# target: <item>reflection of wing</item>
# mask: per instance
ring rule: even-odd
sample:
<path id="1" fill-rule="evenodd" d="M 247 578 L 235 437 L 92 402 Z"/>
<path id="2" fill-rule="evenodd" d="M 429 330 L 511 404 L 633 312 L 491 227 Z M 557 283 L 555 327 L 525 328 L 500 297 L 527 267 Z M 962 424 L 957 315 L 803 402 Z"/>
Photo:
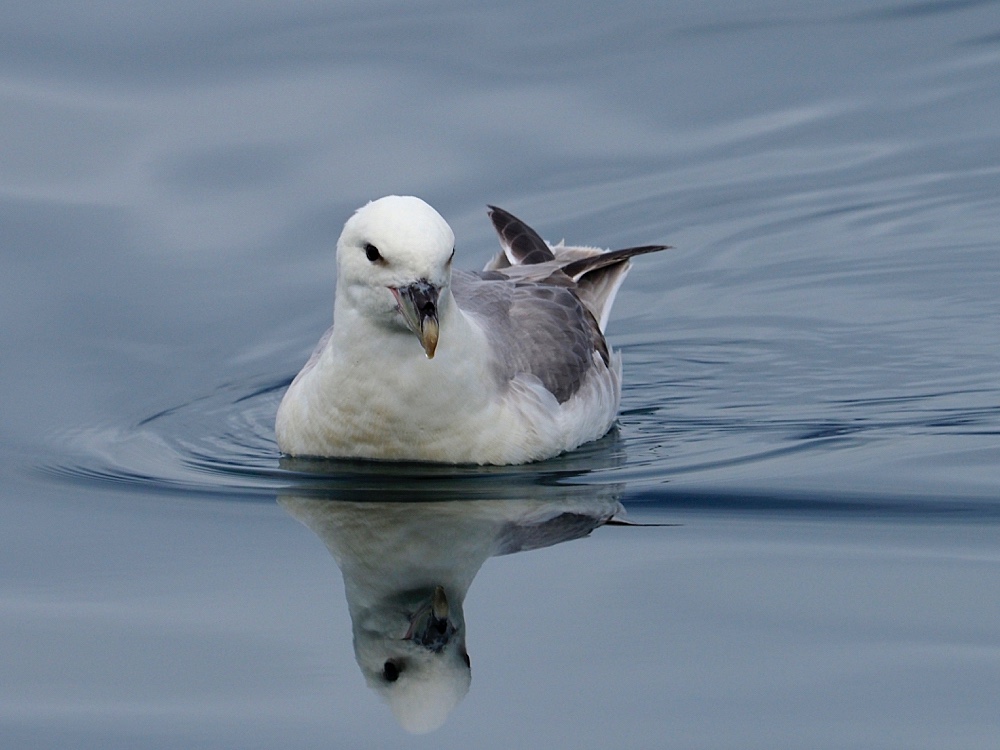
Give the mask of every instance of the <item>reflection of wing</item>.
<path id="1" fill-rule="evenodd" d="M 509 523 L 502 528 L 498 536 L 498 551 L 494 554 L 501 555 L 542 548 L 588 536 L 595 529 L 604 524 L 614 516 L 614 512 L 608 515 L 602 513 L 594 515 L 571 512 L 564 512 L 542 523 L 530 525 L 522 525 L 515 523 Z"/>
<path id="2" fill-rule="evenodd" d="M 619 500 L 622 485 L 562 486 L 556 495 L 542 494 L 543 500 L 480 500 L 465 502 L 362 502 L 337 500 L 334 492 L 328 500 L 290 495 L 278 499 L 288 512 L 322 539 L 346 575 L 357 567 L 358 573 L 393 567 L 395 578 L 409 574 L 445 578 L 465 590 L 486 558 L 541 548 L 584 537 L 624 512 Z"/>

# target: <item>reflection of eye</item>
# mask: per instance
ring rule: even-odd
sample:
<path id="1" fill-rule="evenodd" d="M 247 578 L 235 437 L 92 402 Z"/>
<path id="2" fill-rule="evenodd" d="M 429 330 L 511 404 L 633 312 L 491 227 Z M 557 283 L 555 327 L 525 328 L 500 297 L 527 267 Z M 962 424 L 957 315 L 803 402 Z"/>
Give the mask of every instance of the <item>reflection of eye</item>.
<path id="1" fill-rule="evenodd" d="M 385 679 L 390 682 L 395 682 L 399 677 L 400 673 L 402 670 L 400 665 L 390 659 L 384 663 L 382 674 Z"/>
<path id="2" fill-rule="evenodd" d="M 461 655 L 467 667 L 471 669 L 471 661 L 470 657 L 467 652 L 462 651 Z"/>

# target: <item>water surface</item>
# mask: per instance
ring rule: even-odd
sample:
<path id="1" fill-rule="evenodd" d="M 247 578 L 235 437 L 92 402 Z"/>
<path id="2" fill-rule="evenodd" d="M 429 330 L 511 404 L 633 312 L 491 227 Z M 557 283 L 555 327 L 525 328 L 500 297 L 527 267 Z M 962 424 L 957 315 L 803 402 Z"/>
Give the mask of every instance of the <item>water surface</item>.
<path id="1" fill-rule="evenodd" d="M 685 7 L 571 5 L 400 3 L 123 4 L 112 1 L 8 6 L 0 46 L 0 291 L 3 405 L 0 501 L 0 731 L 17 747 L 322 747 L 457 742 L 482 746 L 871 747 L 994 747 L 1000 670 L 997 524 L 1000 494 L 1000 125 L 1000 8 L 993 2 L 698 3 Z M 640 259 L 617 300 L 608 333 L 626 360 L 622 416 L 612 435 L 569 456 L 522 468 L 375 467 L 359 462 L 303 467 L 279 463 L 271 423 L 283 390 L 331 319 L 334 239 L 353 208 L 385 193 L 418 193 L 456 229 L 459 264 L 479 268 L 496 249 L 484 204 L 505 206 L 550 238 L 615 247 L 666 241 L 676 249 Z M 423 738 L 407 736 L 354 659 L 350 561 L 374 559 L 404 580 L 453 549 L 473 681 L 441 729 Z M 325 533 L 352 525 L 398 539 L 399 558 Z M 631 520 L 679 526 L 599 527 L 618 502 Z M 408 522 L 392 506 L 413 504 Z"/>

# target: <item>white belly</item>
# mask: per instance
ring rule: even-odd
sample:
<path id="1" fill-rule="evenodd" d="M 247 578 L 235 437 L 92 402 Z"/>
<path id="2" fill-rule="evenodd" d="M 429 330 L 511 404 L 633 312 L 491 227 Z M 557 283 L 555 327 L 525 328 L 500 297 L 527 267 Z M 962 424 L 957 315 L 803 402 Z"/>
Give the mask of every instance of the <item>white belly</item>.
<path id="1" fill-rule="evenodd" d="M 371 336 L 350 342 L 351 357 L 344 356 L 335 333 L 313 367 L 291 384 L 277 412 L 276 433 L 281 452 L 298 456 L 351 457 L 401 461 L 489 464 L 516 464 L 550 457 L 602 436 L 609 429 L 617 413 L 620 390 L 620 363 L 616 357 L 610 370 L 600 363 L 578 394 L 561 405 L 533 376 L 519 376 L 509 383 L 498 383 L 489 365 L 484 339 L 473 334 L 448 338 L 443 331 L 436 356 L 428 361 L 413 334 Z"/>

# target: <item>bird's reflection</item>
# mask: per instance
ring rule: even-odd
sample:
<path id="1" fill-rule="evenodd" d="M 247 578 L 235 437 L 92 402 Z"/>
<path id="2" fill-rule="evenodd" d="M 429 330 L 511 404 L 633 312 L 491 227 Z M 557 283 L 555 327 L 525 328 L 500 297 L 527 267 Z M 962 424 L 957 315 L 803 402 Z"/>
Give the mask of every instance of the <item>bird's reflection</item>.
<path id="1" fill-rule="evenodd" d="M 323 491 L 315 483 L 300 493 L 290 492 L 279 497 L 280 505 L 322 539 L 342 571 L 353 632 L 355 657 L 368 684 L 387 701 L 394 716 L 406 730 L 418 733 L 438 728 L 469 690 L 472 664 L 466 646 L 467 629 L 462 605 L 474 578 L 487 558 L 549 546 L 585 536 L 620 513 L 621 485 L 568 485 L 553 481 L 553 473 L 507 476 L 507 481 L 484 481 L 482 474 L 443 480 L 375 464 L 365 468 L 353 481 Z M 287 461 L 282 466 L 302 472 L 309 464 Z M 461 493 L 477 499 L 461 500 Z M 449 498 L 435 501 L 428 496 Z"/>

